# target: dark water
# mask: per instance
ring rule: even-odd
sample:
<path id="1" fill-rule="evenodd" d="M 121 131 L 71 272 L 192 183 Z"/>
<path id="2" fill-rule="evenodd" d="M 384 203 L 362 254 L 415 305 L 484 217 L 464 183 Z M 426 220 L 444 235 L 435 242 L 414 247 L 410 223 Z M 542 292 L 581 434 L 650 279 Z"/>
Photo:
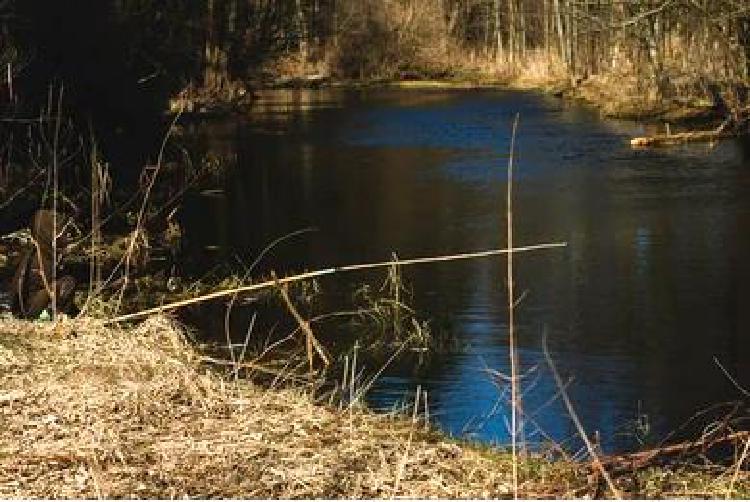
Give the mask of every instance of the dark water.
<path id="1" fill-rule="evenodd" d="M 652 442 L 675 428 L 693 413 L 714 403 L 741 397 L 714 362 L 714 356 L 740 381 L 750 385 L 750 162 L 750 147 L 731 142 L 648 151 L 631 151 L 626 139 L 645 131 L 639 124 L 601 120 L 589 110 L 532 94 L 492 91 L 335 91 L 275 93 L 264 96 L 255 116 L 245 122 L 210 123 L 193 129 L 216 153 L 236 164 L 223 186 L 224 196 L 200 197 L 187 204 L 187 244 L 199 270 L 235 254 L 249 259 L 276 237 L 311 225 L 319 230 L 280 245 L 265 267 L 294 270 L 387 259 L 393 251 L 403 258 L 505 247 L 505 169 L 513 114 L 520 113 L 515 206 L 515 238 L 518 245 L 565 240 L 567 248 L 519 255 L 516 262 L 518 291 L 529 290 L 517 313 L 520 353 L 525 378 L 524 410 L 535 419 L 526 423 L 529 441 L 540 442 L 537 426 L 558 441 L 565 441 L 575 430 L 559 402 L 543 406 L 558 392 L 540 349 L 544 332 L 563 378 L 574 378 L 567 390 L 588 432 L 599 431 L 606 450 L 636 447 L 635 431 Z M 418 384 L 427 392 L 431 415 L 445 430 L 491 442 L 508 443 L 506 397 L 487 375 L 486 368 L 508 372 L 505 258 L 495 258 L 408 268 L 404 273 L 414 292 L 414 304 L 425 317 L 450 319 L 453 332 L 465 345 L 460 351 L 437 354 L 421 367 L 408 360 L 389 366 L 371 393 L 370 404 L 386 409 L 411 398 Z M 367 277 L 346 275 L 323 286 L 345 289 Z"/>

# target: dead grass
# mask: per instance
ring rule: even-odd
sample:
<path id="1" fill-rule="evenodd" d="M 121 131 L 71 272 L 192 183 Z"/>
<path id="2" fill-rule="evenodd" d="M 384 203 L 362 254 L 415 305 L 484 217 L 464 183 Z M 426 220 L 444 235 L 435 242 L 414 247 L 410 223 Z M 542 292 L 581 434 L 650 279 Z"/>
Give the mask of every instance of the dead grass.
<path id="1" fill-rule="evenodd" d="M 564 64 L 556 55 L 545 50 L 533 50 L 528 52 L 524 58 L 515 65 L 512 71 L 513 77 L 510 81 L 509 87 L 522 90 L 532 90 L 537 89 L 548 90 L 557 89 L 565 85 L 569 85 L 570 79 L 569 73 Z"/>
<path id="2" fill-rule="evenodd" d="M 606 72 L 591 76 L 578 82 L 573 87 L 569 84 L 562 87 L 568 97 L 582 100 L 596 107 L 604 117 L 638 120 L 659 120 L 678 125 L 693 125 L 718 123 L 722 118 L 715 115 L 712 110 L 713 102 L 706 94 L 688 86 L 670 97 L 659 96 L 655 89 L 646 85 L 637 74 L 625 72 Z M 696 80 L 694 87 L 698 85 Z"/>
<path id="3" fill-rule="evenodd" d="M 383 498 L 387 497 L 496 498 L 512 496 L 511 457 L 508 452 L 457 443 L 403 416 L 374 414 L 362 408 L 340 409 L 314 404 L 307 389 L 267 389 L 242 380 L 229 380 L 201 363 L 201 355 L 179 327 L 164 317 L 153 317 L 133 328 L 105 327 L 103 322 L 88 319 L 62 322 L 59 326 L 10 320 L 0 322 L 0 498 L 165 498 L 169 497 L 316 498 Z M 587 486 L 585 466 L 548 461 L 538 456 L 520 462 L 520 495 L 526 497 L 577 497 L 596 493 L 596 487 Z M 707 495 L 724 496 L 732 482 L 733 494 L 748 493 L 745 473 L 705 474 L 694 469 L 680 475 L 660 469 L 639 483 L 647 496 L 679 496 L 710 489 Z"/>
<path id="4" fill-rule="evenodd" d="M 106 328 L 96 320 L 68 321 L 59 327 L 16 321 L 3 321 L 0 330 L 0 413 L 3 425 L 0 435 L 0 498 L 184 497 L 303 498 L 324 497 L 504 497 L 511 493 L 509 456 L 492 456 L 448 441 L 405 419 L 355 410 L 344 412 L 314 404 L 304 390 L 267 390 L 245 382 L 230 382 L 200 364 L 200 356 L 186 340 L 180 329 L 164 318 L 152 318 L 132 330 Z M 414 436 L 407 454 L 405 441 L 411 432 Z"/>

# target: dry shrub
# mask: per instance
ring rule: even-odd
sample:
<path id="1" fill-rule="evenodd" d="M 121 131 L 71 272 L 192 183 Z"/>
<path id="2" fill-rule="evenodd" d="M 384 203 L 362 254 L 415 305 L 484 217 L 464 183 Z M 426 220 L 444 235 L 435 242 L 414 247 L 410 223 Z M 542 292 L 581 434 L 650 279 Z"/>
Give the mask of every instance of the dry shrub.
<path id="1" fill-rule="evenodd" d="M 569 73 L 564 63 L 561 59 L 555 52 L 544 49 L 528 50 L 525 56 L 515 68 L 507 70 L 515 75 L 513 82 L 516 86 L 524 88 L 534 88 L 555 86 L 569 79 Z"/>
<path id="2" fill-rule="evenodd" d="M 276 58 L 266 62 L 262 67 L 259 73 L 273 78 L 284 77 L 293 79 L 314 76 L 328 77 L 331 73 L 328 51 L 317 51 L 313 54 L 304 54 L 298 51 L 293 52 L 285 53 Z"/>
<path id="3" fill-rule="evenodd" d="M 342 7 L 345 11 L 342 16 L 346 23 L 338 39 L 333 60 L 338 76 L 358 78 L 391 78 L 405 76 L 441 76 L 449 73 L 455 68 L 456 44 L 448 32 L 442 5 L 436 0 L 417 2 L 397 0 L 367 0 L 363 2 L 348 2 Z"/>

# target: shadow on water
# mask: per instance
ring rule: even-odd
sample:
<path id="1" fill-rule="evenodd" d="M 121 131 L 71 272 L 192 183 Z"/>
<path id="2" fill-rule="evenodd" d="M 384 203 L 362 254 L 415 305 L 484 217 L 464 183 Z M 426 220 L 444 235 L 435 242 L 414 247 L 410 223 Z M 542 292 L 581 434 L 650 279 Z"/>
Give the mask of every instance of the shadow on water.
<path id="1" fill-rule="evenodd" d="M 518 311 L 522 366 L 537 369 L 528 376 L 523 406 L 531 414 L 557 392 L 541 354 L 541 335 L 546 328 L 555 359 L 564 376 L 575 378 L 568 390 L 588 431 L 599 431 L 606 451 L 636 447 L 635 434 L 660 438 L 702 407 L 740 396 L 713 362 L 715 355 L 740 382 L 749 381 L 750 284 L 750 150 L 747 144 L 727 142 L 714 147 L 695 145 L 666 150 L 632 151 L 624 140 L 643 131 L 639 124 L 600 120 L 590 110 L 536 95 L 494 91 L 369 91 L 277 92 L 262 96 L 255 114 L 246 120 L 198 126 L 192 133 L 211 147 L 236 160 L 222 187 L 222 197 L 196 197 L 186 203 L 187 244 L 196 274 L 212 262 L 231 261 L 236 253 L 248 262 L 271 240 L 300 228 L 315 227 L 317 231 L 281 245 L 257 271 L 290 271 L 386 259 L 394 251 L 403 257 L 436 255 L 504 246 L 505 172 L 511 117 L 521 112 L 516 200 L 516 240 L 522 244 L 567 240 L 568 248 L 520 256 L 517 262 L 517 287 L 530 290 Z M 507 370 L 505 260 L 486 260 L 414 267 L 403 271 L 413 289 L 415 307 L 427 317 L 448 317 L 465 350 L 438 354 L 420 367 L 407 359 L 388 368 L 370 394 L 370 405 L 387 409 L 412 395 L 417 385 L 427 390 L 433 416 L 446 431 L 507 444 L 507 405 L 491 413 L 501 394 L 484 369 Z M 558 402 L 535 414 L 537 425 L 561 442 L 575 431 Z M 353 286 L 374 276 L 352 275 L 325 282 L 324 287 L 346 297 Z"/>

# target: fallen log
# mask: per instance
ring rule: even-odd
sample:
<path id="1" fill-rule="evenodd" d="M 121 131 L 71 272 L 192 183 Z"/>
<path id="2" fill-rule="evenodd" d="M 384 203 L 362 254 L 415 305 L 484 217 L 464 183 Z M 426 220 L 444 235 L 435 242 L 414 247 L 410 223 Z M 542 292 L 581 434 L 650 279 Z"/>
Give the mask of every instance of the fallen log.
<path id="1" fill-rule="evenodd" d="M 616 471 L 630 471 L 640 469 L 648 466 L 654 462 L 661 459 L 705 452 L 718 445 L 727 443 L 750 440 L 750 431 L 740 431 L 716 437 L 710 437 L 698 440 L 685 442 L 637 452 L 609 457 L 601 459 L 603 466 L 609 470 Z"/>
<path id="2" fill-rule="evenodd" d="M 726 121 L 717 128 L 713 130 L 703 131 L 697 131 L 678 133 L 672 133 L 668 130 L 666 134 L 633 138 L 630 142 L 632 147 L 637 148 L 667 146 L 672 146 L 685 143 L 698 142 L 714 142 L 720 140 L 739 136 L 740 132 L 735 128 L 728 128 L 730 121 Z"/>

